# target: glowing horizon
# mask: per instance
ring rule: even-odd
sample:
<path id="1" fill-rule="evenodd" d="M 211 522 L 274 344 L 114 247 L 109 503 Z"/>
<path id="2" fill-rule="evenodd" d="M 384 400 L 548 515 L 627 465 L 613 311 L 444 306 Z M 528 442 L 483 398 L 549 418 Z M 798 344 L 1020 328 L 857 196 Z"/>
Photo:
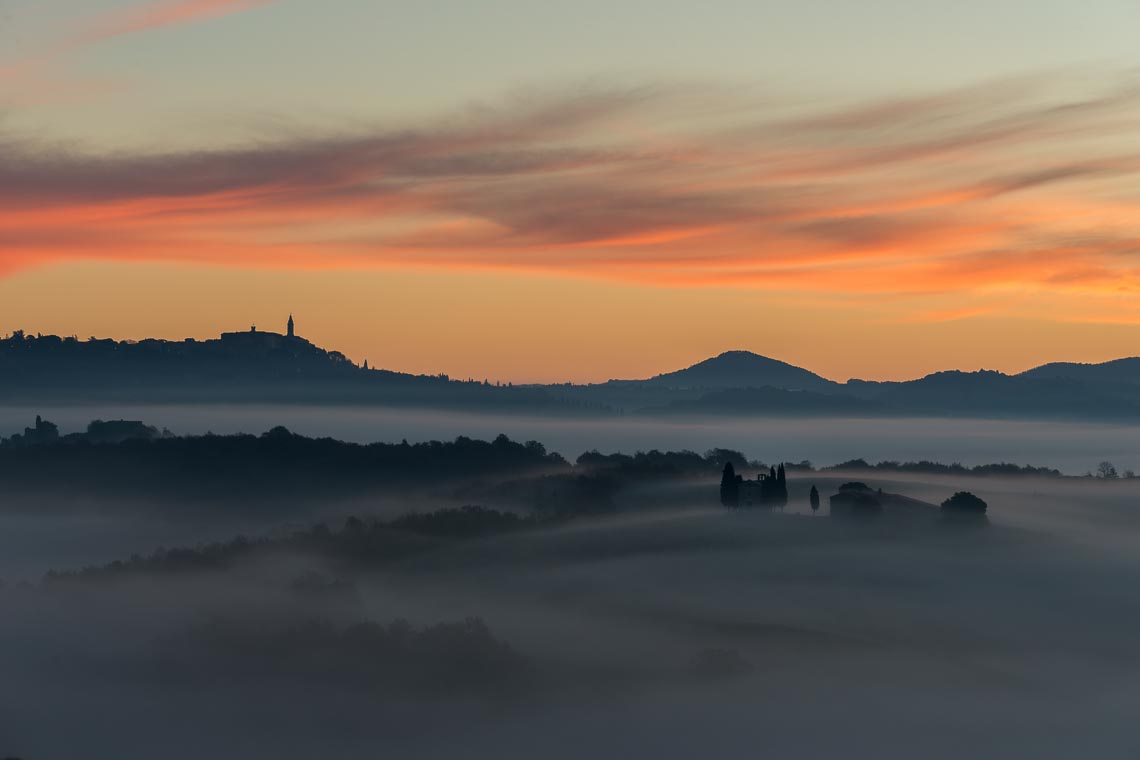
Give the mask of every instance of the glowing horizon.
<path id="1" fill-rule="evenodd" d="M 143 3 L 98 1 L 90 16 L 74 20 L 61 1 L 12 13 L 26 41 L 0 60 L 0 173 L 0 333 L 14 329 L 116 337 L 204 337 L 304 305 L 322 345 L 391 369 L 528 382 L 645 377 L 733 349 L 754 350 L 835 378 L 904 379 L 950 368 L 1017 371 L 1056 360 L 1098 361 L 1135 354 L 1140 331 L 1140 81 L 1131 70 L 1140 60 L 1118 51 L 1092 66 L 1036 50 L 1031 74 L 993 58 L 988 74 L 943 72 L 953 56 L 924 58 L 895 85 L 873 87 L 874 60 L 849 67 L 858 87 L 838 95 L 826 82 L 752 85 L 714 49 L 692 78 L 677 77 L 668 47 L 628 38 L 663 73 L 599 77 L 563 52 L 538 84 L 501 79 L 497 59 L 471 65 L 494 84 L 472 97 L 421 71 L 398 95 L 408 102 L 376 112 L 352 107 L 369 88 L 337 64 L 333 40 L 302 37 L 302 23 L 337 31 L 350 49 L 352 13 L 321 15 L 295 0 L 172 0 Z M 148 131 L 144 118 L 170 112 L 178 98 L 227 114 L 236 98 L 265 93 L 263 118 L 205 119 L 162 133 Z M 256 38 L 306 39 L 329 59 L 299 62 L 297 92 L 279 92 L 286 71 L 256 79 L 260 58 L 286 65 Z M 205 84 L 193 70 L 205 45 L 239 75 Z M 1106 0 L 1102 15 L 1090 14 L 1109 50 L 1125 10 Z M 1063 35 L 1065 10 L 1054 8 L 1028 20 Z M 152 291 L 164 306 L 182 305 L 185 314 L 160 316 L 134 290 Z M 298 116 L 293 100 L 309 94 L 322 112 Z M 504 43 L 507 33 L 483 17 L 479 33 Z M 772 3 L 771 19 L 799 21 L 795 10 Z M 664 8 L 653 24 L 681 23 L 682 11 Z M 421 12 L 402 8 L 391 16 L 415 27 Z M 140 79 L 135 60 L 154 62 L 159 72 Z M 923 26 L 930 45 L 956 43 Z M 484 12 L 515 10 L 514 0 L 501 0 Z M 726 2 L 727 15 L 753 12 Z"/>

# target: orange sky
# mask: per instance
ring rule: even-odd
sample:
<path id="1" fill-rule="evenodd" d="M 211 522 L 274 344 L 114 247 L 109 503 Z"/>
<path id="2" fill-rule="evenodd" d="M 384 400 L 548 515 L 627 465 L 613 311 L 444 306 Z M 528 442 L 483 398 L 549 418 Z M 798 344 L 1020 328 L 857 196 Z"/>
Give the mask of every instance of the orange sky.
<path id="1" fill-rule="evenodd" d="M 406 269 L 318 271 L 223 269 L 199 265 L 82 263 L 37 268 L 0 280 L 0 323 L 29 330 L 80 336 L 207 338 L 255 323 L 259 329 L 282 331 L 290 309 L 296 314 L 298 333 L 325 347 L 342 350 L 358 362 L 407 371 L 506 381 L 591 381 L 619 377 L 643 377 L 678 368 L 724 350 L 746 348 L 798 364 L 830 377 L 906 378 L 949 367 L 1019 371 L 1048 358 L 1097 361 L 1119 356 L 1123 347 L 1136 346 L 1137 325 L 1052 319 L 1052 295 L 1022 297 L 1011 311 L 956 315 L 944 297 L 890 298 L 786 295 L 743 288 L 670 288 L 588 278 Z M 915 316 L 900 319 L 900 309 Z"/>
<path id="2" fill-rule="evenodd" d="M 0 329 L 123 337 L 205 337 L 255 322 L 272 326 L 293 309 L 314 341 L 392 369 L 514 380 L 594 380 L 655 374 L 728 349 L 750 348 L 835 377 L 902 378 L 951 367 L 1018 370 L 1053 359 L 1099 360 L 1137 353 L 1140 319 L 1140 82 L 1128 75 L 1079 76 L 1051 74 L 996 77 L 973 85 L 837 97 L 706 83 L 535 87 L 413 118 L 268 121 L 254 137 L 193 136 L 192 128 L 116 145 L 97 140 L 67 141 L 31 130 L 0 129 Z M 120 3 L 31 52 L 0 63 L 0 82 L 22 83 L 25 92 L 117 39 L 279 8 L 269 0 L 167 0 L 142 4 Z"/>

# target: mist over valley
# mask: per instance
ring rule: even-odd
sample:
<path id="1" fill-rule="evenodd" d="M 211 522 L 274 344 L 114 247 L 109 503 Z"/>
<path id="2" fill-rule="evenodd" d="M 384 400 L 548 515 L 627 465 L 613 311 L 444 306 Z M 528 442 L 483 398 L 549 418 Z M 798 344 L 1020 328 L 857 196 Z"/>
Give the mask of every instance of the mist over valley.
<path id="1" fill-rule="evenodd" d="M 717 494 L 727 462 L 748 482 L 781 461 L 730 450 L 561 456 L 543 444 L 464 437 L 430 445 L 399 441 L 371 446 L 307 438 L 279 427 L 259 435 L 180 437 L 152 426 L 144 437 L 97 443 L 105 428 L 71 434 L 65 425 L 57 442 L 0 445 L 0 557 L 1 659 L 9 680 L 0 739 L 23 757 L 70 757 L 79 741 L 95 757 L 241 756 L 249 746 L 278 757 L 373 756 L 379 746 L 406 757 L 525 756 L 537 746 L 550 758 L 647 752 L 678 759 L 708 750 L 743 756 L 757 746 L 802 757 L 829 757 L 852 743 L 880 757 L 1034 756 L 1062 758 L 1090 745 L 1109 753 L 1134 741 L 1129 712 L 1140 665 L 1131 645 L 1140 629 L 1138 480 L 1020 467 L 853 461 L 839 468 L 788 464 L 784 506 L 724 508 Z M 844 518 L 828 500 L 855 482 L 875 500 L 903 494 L 882 513 Z M 982 518 L 958 519 L 937 505 L 966 490 L 990 505 Z M 633 430 L 574 429 L 611 444 L 649 434 L 642 423 L 622 421 Z M 974 421 L 962 452 L 998 423 Z M 750 438 L 777 447 L 780 428 L 769 425 Z M 557 436 L 559 421 L 530 419 L 526 424 Z M 201 469 L 214 450 L 236 460 Z M 470 424 L 466 416 L 435 419 L 436 426 Z M 828 427 L 799 420 L 823 442 Z M 170 422 L 204 410 L 171 408 Z M 696 427 L 650 427 L 690 437 Z M 273 409 L 245 410 L 240 426 Z M 823 494 L 822 509 L 811 509 L 810 489 Z M 78 465 L 93 456 L 102 464 L 88 472 Z"/>
<path id="2" fill-rule="evenodd" d="M 1140 682 L 1140 4 L 1137 0 L 954 2 L 943 0 L 353 2 L 328 0 L 0 0 L 0 760 L 1139 760 Z"/>

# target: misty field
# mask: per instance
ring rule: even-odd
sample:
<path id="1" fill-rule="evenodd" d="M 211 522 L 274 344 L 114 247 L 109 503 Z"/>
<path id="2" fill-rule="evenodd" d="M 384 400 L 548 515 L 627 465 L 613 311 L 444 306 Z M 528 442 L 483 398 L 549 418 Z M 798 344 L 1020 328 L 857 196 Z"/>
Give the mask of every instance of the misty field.
<path id="1" fill-rule="evenodd" d="M 852 474 L 832 472 L 789 476 L 790 506 L 776 513 L 721 509 L 713 480 L 640 485 L 624 491 L 614 514 L 460 539 L 370 530 L 365 523 L 266 525 L 251 540 L 179 555 L 174 546 L 194 546 L 209 530 L 187 517 L 123 526 L 120 535 L 186 537 L 157 556 L 149 544 L 126 566 L 24 586 L 10 581 L 0 593 L 0 660 L 6 687 L 0 700 L 0 750 L 25 758 L 372 757 L 836 757 L 1132 757 L 1140 748 L 1129 707 L 1140 695 L 1137 482 L 1021 477 L 858 476 L 871 486 L 936 502 L 965 487 L 989 501 L 989 525 L 835 520 L 806 508 L 810 485 L 829 495 Z M 68 544 L 82 550 L 84 521 L 58 514 L 39 527 L 45 536 L 75 531 Z M 26 514 L 5 516 L 2 526 L 37 522 Z M 116 533 L 108 523 L 92 542 Z"/>

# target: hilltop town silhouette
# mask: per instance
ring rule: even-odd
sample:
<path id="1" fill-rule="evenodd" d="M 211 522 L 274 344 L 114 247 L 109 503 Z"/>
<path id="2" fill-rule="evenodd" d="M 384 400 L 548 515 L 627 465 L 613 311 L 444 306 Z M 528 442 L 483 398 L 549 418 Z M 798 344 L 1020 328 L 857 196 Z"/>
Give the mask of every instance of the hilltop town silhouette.
<path id="1" fill-rule="evenodd" d="M 300 335 L 291 313 L 282 333 L 257 329 L 224 332 L 214 339 L 169 340 L 150 338 L 136 341 L 30 334 L 18 329 L 0 341 L 0 393 L 9 401 L 107 401 L 181 403 L 218 402 L 342 403 L 564 414 L 605 414 L 733 416 L 754 415 L 823 416 L 951 416 L 1104 419 L 1140 419 L 1140 357 L 1096 365 L 1050 364 L 1013 376 L 991 371 L 942 372 L 906 382 L 832 381 L 798 367 L 744 351 L 729 351 L 685 369 L 642 380 L 615 380 L 592 384 L 563 383 L 518 385 L 473 378 L 455 379 L 446 374 L 415 375 L 355 362 L 339 351 L 322 348 Z"/>
<path id="2" fill-rule="evenodd" d="M 295 318 L 290 313 L 284 333 L 261 330 L 254 324 L 248 330 L 224 332 L 217 338 L 204 340 L 189 338 L 179 341 L 150 338 L 139 341 L 34 335 L 18 330 L 0 341 L 0 391 L 11 401 L 65 401 L 104 400 L 175 403 L 218 402 L 361 403 L 401 406 L 427 406 L 496 409 L 574 411 L 592 407 L 589 401 L 567 399 L 544 388 L 515 386 L 475 379 L 455 380 L 445 374 L 417 375 L 372 368 L 366 360 L 358 365 L 339 351 L 324 349 L 298 334 Z"/>

